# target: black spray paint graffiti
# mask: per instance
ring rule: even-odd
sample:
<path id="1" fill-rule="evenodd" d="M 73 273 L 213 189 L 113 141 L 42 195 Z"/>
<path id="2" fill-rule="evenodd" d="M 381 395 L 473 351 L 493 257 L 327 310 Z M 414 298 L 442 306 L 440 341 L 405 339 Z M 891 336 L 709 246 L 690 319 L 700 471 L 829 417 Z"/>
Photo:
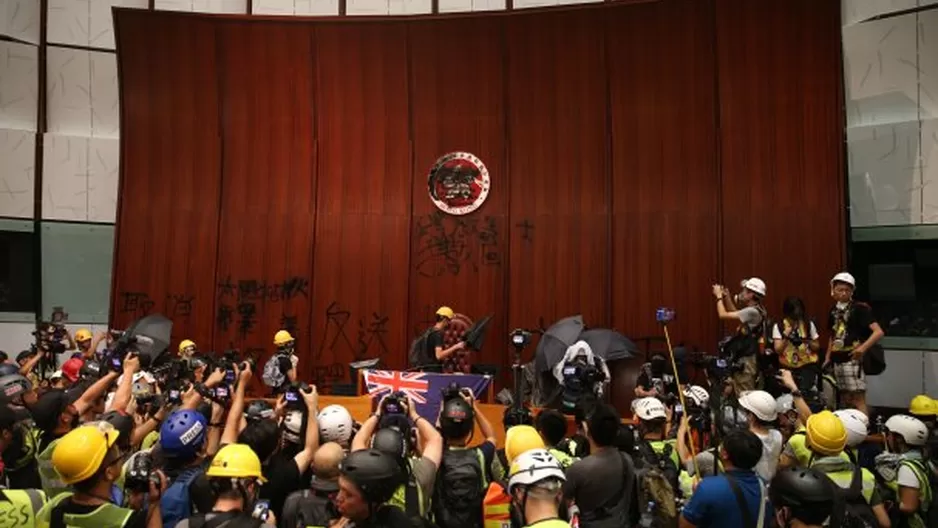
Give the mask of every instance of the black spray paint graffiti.
<path id="1" fill-rule="evenodd" d="M 312 382 L 320 392 L 330 392 L 334 384 L 343 382 L 347 376 L 347 369 L 346 365 L 339 363 L 334 363 L 327 365 L 315 365 L 312 370 Z"/>
<path id="2" fill-rule="evenodd" d="M 377 356 L 386 356 L 389 352 L 385 339 L 389 317 L 377 312 L 372 312 L 369 317 L 358 317 L 356 328 L 347 328 L 352 319 L 352 312 L 343 308 L 338 301 L 333 301 L 327 308 L 325 314 L 325 325 L 320 345 L 316 350 L 314 355 L 317 360 L 327 351 L 334 355 L 350 352 L 355 361 Z M 349 337 L 349 332 L 357 332 L 354 340 Z"/>
<path id="3" fill-rule="evenodd" d="M 495 217 L 487 216 L 480 219 L 449 216 L 439 210 L 431 214 L 417 218 L 416 231 L 418 250 L 416 269 L 421 276 L 433 278 L 447 274 L 458 275 L 468 263 L 476 273 L 480 265 L 497 266 L 501 264 L 501 253 L 498 247 L 498 227 Z"/>
<path id="4" fill-rule="evenodd" d="M 309 280 L 298 276 L 290 277 L 278 283 L 255 279 L 245 279 L 235 280 L 229 275 L 217 284 L 217 294 L 218 306 L 216 312 L 216 325 L 224 334 L 234 327 L 240 339 L 244 340 L 255 331 L 260 316 L 266 303 L 286 302 L 299 297 L 309 299 Z M 294 334 L 298 330 L 297 316 L 281 312 L 280 326 Z"/>
<path id="5" fill-rule="evenodd" d="M 529 242 L 533 241 L 533 237 L 534 225 L 530 223 L 528 219 L 524 219 L 521 223 L 517 223 L 515 227 L 521 228 L 521 237 L 523 241 Z"/>
<path id="6" fill-rule="evenodd" d="M 195 299 L 194 295 L 183 293 L 172 293 L 166 296 L 161 307 L 157 307 L 157 302 L 147 292 L 121 291 L 119 295 L 121 301 L 120 312 L 130 314 L 136 317 L 140 317 L 160 311 L 166 316 L 174 319 L 189 318 L 193 312 L 193 307 Z"/>

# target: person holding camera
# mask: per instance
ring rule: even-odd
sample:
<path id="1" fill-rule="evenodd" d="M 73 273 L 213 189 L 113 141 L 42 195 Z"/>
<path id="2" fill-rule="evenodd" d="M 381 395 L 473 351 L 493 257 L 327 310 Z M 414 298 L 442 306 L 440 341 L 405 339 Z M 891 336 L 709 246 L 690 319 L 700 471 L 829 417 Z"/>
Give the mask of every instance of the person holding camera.
<path id="1" fill-rule="evenodd" d="M 855 279 L 850 273 L 842 272 L 834 276 L 831 281 L 831 294 L 836 304 L 831 308 L 828 320 L 828 326 L 831 334 L 823 367 L 833 363 L 839 392 L 844 404 L 855 408 L 868 415 L 868 411 L 865 397 L 866 383 L 863 365 L 863 356 L 884 336 L 884 332 L 874 317 L 870 305 L 853 300 L 856 283 Z"/>
<path id="2" fill-rule="evenodd" d="M 672 404 L 678 397 L 678 389 L 677 380 L 666 358 L 659 354 L 654 354 L 650 360 L 642 365 L 639 376 L 636 380 L 635 394 L 637 398 L 655 397 L 668 404 Z"/>
<path id="3" fill-rule="evenodd" d="M 562 411 L 568 414 L 573 414 L 578 406 L 582 405 L 588 408 L 602 397 L 605 387 L 610 381 L 611 377 L 607 366 L 604 360 L 593 352 L 587 341 L 580 340 L 567 348 L 562 360 L 553 367 L 553 374 L 562 387 L 561 397 Z"/>
<path id="4" fill-rule="evenodd" d="M 363 424 L 353 439 L 351 446 L 353 452 L 371 447 L 382 451 L 394 457 L 403 466 L 408 477 L 407 483 L 396 490 L 389 503 L 400 508 L 412 518 L 427 516 L 430 508 L 430 498 L 433 493 L 436 474 L 443 455 L 443 438 L 429 421 L 418 414 L 413 401 L 404 394 L 392 393 L 382 398 L 375 411 Z M 415 446 L 411 440 L 414 427 L 419 440 Z M 418 452 L 419 456 L 413 456 L 412 452 Z"/>
<path id="5" fill-rule="evenodd" d="M 116 446 L 120 433 L 106 422 L 100 422 L 96 424 L 81 426 L 62 437 L 55 447 L 51 458 L 54 469 L 64 484 L 71 487 L 74 491 L 58 493 L 37 515 L 39 528 L 67 526 L 77 528 L 119 527 L 124 528 L 162 528 L 160 498 L 166 487 L 165 478 L 160 471 L 153 472 L 148 491 L 134 493 L 129 497 L 128 508 L 118 506 L 109 499 L 114 483 L 120 476 L 122 463 L 126 455 Z"/>
<path id="6" fill-rule="evenodd" d="M 767 319 L 767 313 L 762 303 L 766 293 L 766 285 L 764 281 L 755 277 L 741 281 L 742 291 L 734 297 L 725 286 L 718 284 L 713 285 L 712 292 L 715 298 L 718 317 L 722 320 L 734 321 L 738 323 L 734 336 L 724 344 L 724 351 L 733 362 L 731 385 L 737 397 L 744 391 L 756 389 L 759 381 L 758 357 L 764 353 L 766 336 L 764 327 Z"/>
<path id="7" fill-rule="evenodd" d="M 103 331 L 93 336 L 89 330 L 83 328 L 75 332 L 74 341 L 78 352 L 83 360 L 89 360 L 94 359 L 97 349 L 101 342 L 105 340 L 106 335 Z"/>
<path id="8" fill-rule="evenodd" d="M 803 301 L 797 297 L 787 297 L 783 303 L 783 319 L 773 326 L 772 334 L 774 349 L 779 359 L 779 366 L 791 372 L 801 392 L 810 395 L 817 391 L 818 376 L 819 374 L 817 366 L 820 345 L 818 332 L 814 322 L 807 317 Z"/>
<path id="9" fill-rule="evenodd" d="M 470 389 L 451 386 L 444 390 L 439 420 L 440 429 L 445 445 L 437 476 L 433 499 L 433 519 L 440 528 L 482 528 L 483 497 L 491 479 L 490 471 L 496 448 L 495 430 L 478 407 Z M 472 439 L 475 422 L 479 424 L 484 440 L 478 447 L 467 448 L 467 444 Z"/>
<path id="10" fill-rule="evenodd" d="M 214 457 L 206 473 L 216 499 L 210 511 L 184 519 L 175 524 L 175 528 L 229 527 L 276 528 L 276 516 L 269 509 L 266 502 L 258 500 L 260 487 L 267 482 L 262 473 L 261 461 L 249 446 L 235 443 L 222 447 Z"/>

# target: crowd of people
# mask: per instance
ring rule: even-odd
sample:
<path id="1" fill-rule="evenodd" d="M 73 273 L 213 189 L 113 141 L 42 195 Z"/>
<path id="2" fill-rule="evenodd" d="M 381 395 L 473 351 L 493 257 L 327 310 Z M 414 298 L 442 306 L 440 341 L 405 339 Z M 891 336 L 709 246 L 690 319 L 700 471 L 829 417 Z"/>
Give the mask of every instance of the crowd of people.
<path id="1" fill-rule="evenodd" d="M 274 336 L 275 353 L 261 366 L 238 357 L 200 354 L 194 342 L 185 339 L 171 359 L 157 365 L 113 336 L 82 331 L 59 338 L 76 352 L 49 376 L 34 375 L 44 347 L 0 364 L 0 452 L 2 459 L 0 526 L 79 527 L 426 527 L 450 528 L 795 527 L 938 527 L 935 487 L 938 483 L 938 402 L 923 394 L 915 398 L 907 411 L 872 424 L 862 395 L 863 357 L 881 335 L 868 307 L 851 299 L 856 283 L 850 274 L 838 274 L 831 283 L 835 304 L 828 324 L 832 336 L 824 353 L 818 343 L 818 331 L 796 298 L 784 301 L 784 317 L 772 325 L 762 304 L 767 288 L 759 279 L 748 279 L 735 297 L 720 285 L 713 288 L 720 318 L 739 322 L 739 329 L 723 348 L 725 365 L 707 387 L 684 383 L 663 358 L 654 358 L 641 372 L 629 421 L 602 400 L 586 399 L 574 409 L 533 411 L 516 403 L 503 414 L 504 438 L 499 438 L 469 389 L 448 388 L 434 417 L 421 416 L 405 393 L 385 394 L 375 402 L 373 414 L 359 424 L 341 404 L 320 408 L 317 389 L 298 380 L 294 337 L 283 329 Z M 817 396 L 817 373 L 825 363 L 833 364 L 844 397 L 833 409 Z M 277 395 L 273 399 L 247 399 L 246 390 L 256 374 Z"/>

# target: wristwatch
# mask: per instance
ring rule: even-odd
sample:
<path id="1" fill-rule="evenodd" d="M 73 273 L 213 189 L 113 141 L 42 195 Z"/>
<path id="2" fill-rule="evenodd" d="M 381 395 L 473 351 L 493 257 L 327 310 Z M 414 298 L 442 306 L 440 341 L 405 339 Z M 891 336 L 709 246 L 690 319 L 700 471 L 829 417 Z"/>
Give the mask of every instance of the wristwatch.
<path id="1" fill-rule="evenodd" d="M 793 398 L 802 398 L 803 396 L 801 391 L 799 390 L 790 391 Z"/>

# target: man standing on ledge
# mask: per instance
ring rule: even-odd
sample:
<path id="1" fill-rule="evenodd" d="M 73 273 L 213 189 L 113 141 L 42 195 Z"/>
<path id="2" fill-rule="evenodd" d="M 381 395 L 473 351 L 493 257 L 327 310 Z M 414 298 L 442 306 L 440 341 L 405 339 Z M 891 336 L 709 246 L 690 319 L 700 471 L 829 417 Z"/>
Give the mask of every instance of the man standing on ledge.
<path id="1" fill-rule="evenodd" d="M 411 368 L 418 367 L 422 370 L 440 371 L 440 365 L 446 360 L 451 358 L 459 351 L 465 348 L 465 343 L 461 341 L 445 349 L 443 333 L 450 323 L 454 315 L 454 311 L 449 306 L 442 306 L 436 312 L 436 323 L 422 335 L 414 344 L 412 349 Z"/>

